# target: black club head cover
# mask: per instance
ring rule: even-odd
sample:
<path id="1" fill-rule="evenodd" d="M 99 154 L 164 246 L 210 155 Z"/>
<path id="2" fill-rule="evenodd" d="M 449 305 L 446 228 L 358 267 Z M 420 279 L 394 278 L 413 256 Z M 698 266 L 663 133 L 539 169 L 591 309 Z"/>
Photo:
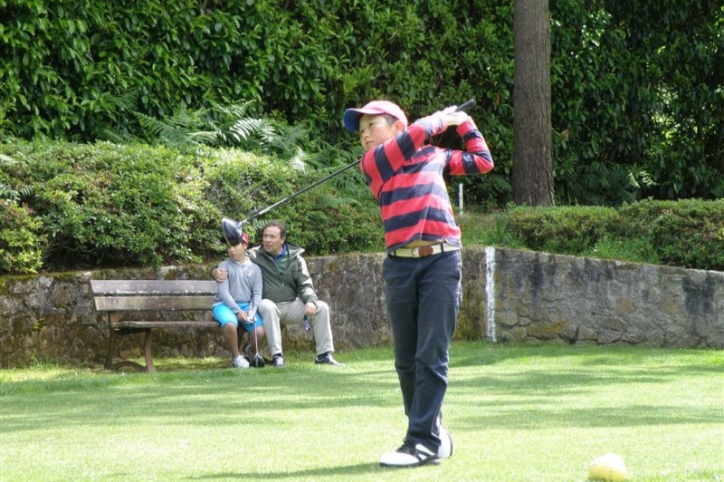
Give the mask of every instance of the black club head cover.
<path id="1" fill-rule="evenodd" d="M 228 218 L 222 218 L 222 227 L 224 238 L 230 246 L 236 246 L 245 240 L 245 236 L 244 236 L 241 223 L 235 220 Z"/>

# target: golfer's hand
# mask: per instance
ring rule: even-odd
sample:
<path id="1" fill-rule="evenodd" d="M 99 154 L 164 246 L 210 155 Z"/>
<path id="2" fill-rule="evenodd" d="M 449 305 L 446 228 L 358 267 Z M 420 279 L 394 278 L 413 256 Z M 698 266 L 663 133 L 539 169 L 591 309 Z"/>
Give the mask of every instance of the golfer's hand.
<path id="1" fill-rule="evenodd" d="M 456 126 L 461 124 L 470 118 L 468 114 L 464 112 L 452 112 L 445 115 L 445 121 L 447 126 Z"/>
<path id="2" fill-rule="evenodd" d="M 315 314 L 316 312 L 316 306 L 315 304 L 311 302 L 307 302 L 305 305 L 305 315 L 310 316 Z"/>
<path id="3" fill-rule="evenodd" d="M 227 280 L 228 273 L 227 271 L 219 268 L 214 268 L 211 273 L 213 279 L 218 282 Z"/>
<path id="4" fill-rule="evenodd" d="M 255 318 L 256 316 L 255 312 L 251 311 L 247 311 L 249 312 L 246 312 L 246 322 L 249 324 L 251 324 L 255 322 Z"/>
<path id="5" fill-rule="evenodd" d="M 244 311 L 240 311 L 236 313 L 236 314 L 238 321 L 245 323 L 248 323 L 248 319 L 247 315 Z"/>
<path id="6" fill-rule="evenodd" d="M 456 126 L 466 121 L 469 117 L 468 113 L 462 112 L 456 112 L 457 106 L 450 106 L 440 111 L 436 112 L 435 116 L 440 117 L 447 127 L 452 126 Z"/>

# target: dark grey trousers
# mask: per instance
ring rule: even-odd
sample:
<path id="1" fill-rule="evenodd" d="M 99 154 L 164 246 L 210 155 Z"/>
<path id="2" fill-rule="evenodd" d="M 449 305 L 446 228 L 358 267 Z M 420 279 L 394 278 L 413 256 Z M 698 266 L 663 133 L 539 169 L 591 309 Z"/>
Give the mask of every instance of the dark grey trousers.
<path id="1" fill-rule="evenodd" d="M 437 420 L 447 388 L 448 362 L 448 351 L 455 330 L 457 313 L 462 299 L 461 274 L 461 251 L 453 251 L 421 258 L 386 257 L 383 264 L 383 271 L 386 287 L 386 299 L 394 343 L 395 365 L 401 388 L 405 413 L 408 417 L 408 429 L 406 438 L 416 444 L 420 443 L 437 452 L 440 444 L 437 427 Z"/>

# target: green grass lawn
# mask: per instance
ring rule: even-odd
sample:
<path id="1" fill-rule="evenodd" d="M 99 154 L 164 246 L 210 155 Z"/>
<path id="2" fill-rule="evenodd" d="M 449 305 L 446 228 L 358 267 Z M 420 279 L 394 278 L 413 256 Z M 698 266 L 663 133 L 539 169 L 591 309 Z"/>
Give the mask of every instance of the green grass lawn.
<path id="1" fill-rule="evenodd" d="M 0 371 L 0 481 L 238 481 L 242 480 L 327 481 L 447 481 L 554 482 L 587 480 L 587 462 L 610 451 L 620 454 L 626 462 L 630 481 L 724 481 L 724 352 L 711 350 L 670 350 L 605 346 L 573 347 L 555 345 L 507 346 L 475 342 L 456 342 L 451 349 L 450 385 L 444 408 L 445 420 L 455 443 L 454 456 L 437 466 L 408 469 L 386 469 L 378 466 L 379 455 L 400 445 L 406 427 L 390 348 L 375 348 L 339 353 L 337 358 L 347 364 L 343 367 L 314 366 L 310 354 L 286 354 L 286 369 L 235 370 L 227 367 L 228 360 L 157 360 L 158 374 L 106 372 L 46 366 Z"/>

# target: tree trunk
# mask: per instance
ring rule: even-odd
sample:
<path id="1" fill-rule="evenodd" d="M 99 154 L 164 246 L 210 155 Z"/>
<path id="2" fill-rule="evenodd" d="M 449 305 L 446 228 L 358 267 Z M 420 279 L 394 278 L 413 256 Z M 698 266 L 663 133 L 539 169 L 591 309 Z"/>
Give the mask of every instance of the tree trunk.
<path id="1" fill-rule="evenodd" d="M 525 204 L 533 206 L 552 205 L 554 195 L 552 164 L 550 60 L 550 21 L 548 0 L 514 0 L 514 50 L 515 60 L 514 83 L 514 159 L 512 173 L 514 202 L 519 205 Z"/>

